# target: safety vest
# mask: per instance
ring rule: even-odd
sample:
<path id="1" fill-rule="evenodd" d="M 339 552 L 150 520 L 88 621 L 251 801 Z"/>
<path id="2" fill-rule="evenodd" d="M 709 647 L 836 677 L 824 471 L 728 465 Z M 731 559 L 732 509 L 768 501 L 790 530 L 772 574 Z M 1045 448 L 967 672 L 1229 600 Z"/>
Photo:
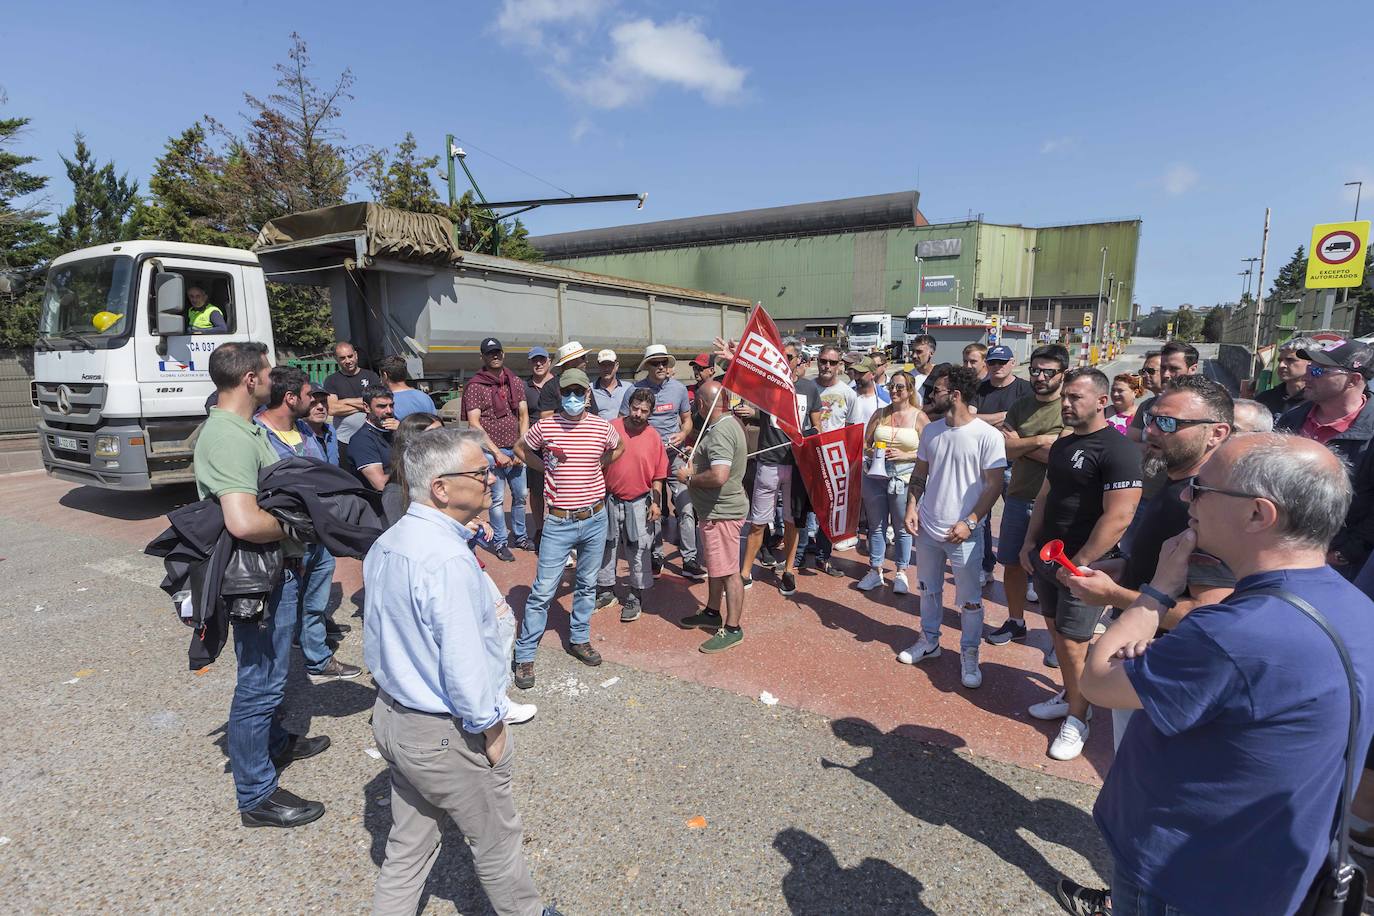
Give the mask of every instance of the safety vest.
<path id="1" fill-rule="evenodd" d="M 199 310 L 192 308 L 189 313 L 190 324 L 193 329 L 211 329 L 213 325 L 211 318 L 212 313 L 219 313 L 223 318 L 223 314 L 220 308 L 212 304 L 208 304 Z"/>

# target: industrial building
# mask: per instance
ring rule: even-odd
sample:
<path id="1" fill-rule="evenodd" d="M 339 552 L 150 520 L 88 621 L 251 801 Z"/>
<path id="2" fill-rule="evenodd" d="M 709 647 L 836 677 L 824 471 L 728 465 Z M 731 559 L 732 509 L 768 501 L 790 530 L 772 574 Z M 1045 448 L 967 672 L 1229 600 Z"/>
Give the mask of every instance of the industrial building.
<path id="1" fill-rule="evenodd" d="M 1135 219 L 1040 227 L 989 222 L 981 218 L 931 224 L 919 210 L 919 192 L 902 192 L 531 237 L 548 261 L 586 271 L 739 296 L 761 302 L 784 329 L 863 312 L 886 312 L 904 318 L 917 304 L 918 273 L 923 278 L 920 305 L 962 305 L 1038 327 L 1081 328 L 1083 311 L 1096 311 L 1101 291 L 1103 321 L 1130 319 L 1141 220 Z"/>

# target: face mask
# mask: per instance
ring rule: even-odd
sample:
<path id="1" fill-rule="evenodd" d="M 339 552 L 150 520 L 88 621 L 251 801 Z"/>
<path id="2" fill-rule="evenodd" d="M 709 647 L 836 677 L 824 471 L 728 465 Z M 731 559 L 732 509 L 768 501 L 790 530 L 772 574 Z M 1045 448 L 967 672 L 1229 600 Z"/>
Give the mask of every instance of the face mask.
<path id="1" fill-rule="evenodd" d="M 586 408 L 586 397 L 569 394 L 561 397 L 561 406 L 564 413 L 570 416 L 576 416 L 581 414 Z"/>

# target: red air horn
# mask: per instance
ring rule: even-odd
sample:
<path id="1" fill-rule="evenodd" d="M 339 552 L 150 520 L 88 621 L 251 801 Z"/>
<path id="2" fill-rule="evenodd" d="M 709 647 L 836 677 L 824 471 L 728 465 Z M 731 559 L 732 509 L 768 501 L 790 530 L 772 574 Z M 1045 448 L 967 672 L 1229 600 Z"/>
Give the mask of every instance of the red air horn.
<path id="1" fill-rule="evenodd" d="M 1042 561 L 1058 563 L 1075 576 L 1081 576 L 1085 574 L 1065 555 L 1063 540 L 1055 539 L 1044 544 L 1039 554 Z"/>

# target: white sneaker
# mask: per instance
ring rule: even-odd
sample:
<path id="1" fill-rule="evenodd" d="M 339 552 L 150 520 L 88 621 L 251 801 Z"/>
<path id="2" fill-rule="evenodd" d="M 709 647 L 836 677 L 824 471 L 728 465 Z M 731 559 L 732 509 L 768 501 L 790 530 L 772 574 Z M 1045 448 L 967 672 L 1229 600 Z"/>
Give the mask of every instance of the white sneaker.
<path id="1" fill-rule="evenodd" d="M 857 536 L 844 539 L 833 544 L 833 549 L 837 551 L 851 550 L 857 546 L 858 542 Z"/>
<path id="2" fill-rule="evenodd" d="M 1043 720 L 1051 720 L 1064 718 L 1068 716 L 1068 705 L 1063 689 L 1050 699 L 1030 706 L 1028 710 L 1033 717 Z M 1085 718 L 1090 721 L 1093 716 L 1093 709 L 1090 705 Z"/>
<path id="3" fill-rule="evenodd" d="M 1026 600 L 1029 602 L 1033 602 L 1038 603 L 1038 596 L 1034 587 L 1033 582 L 1028 582 L 1027 587 Z"/>
<path id="4" fill-rule="evenodd" d="M 961 649 L 961 680 L 964 687 L 971 689 L 975 689 L 981 686 L 982 678 L 979 662 L 979 651 L 977 647 Z"/>
<path id="5" fill-rule="evenodd" d="M 892 544 L 895 540 L 895 535 L 893 526 L 887 525 L 885 530 L 887 544 Z"/>
<path id="6" fill-rule="evenodd" d="M 941 649 L 938 643 L 929 643 L 924 636 L 919 641 L 897 655 L 899 663 L 910 665 L 916 664 L 926 659 L 938 657 L 941 653 Z"/>
<path id="7" fill-rule="evenodd" d="M 1055 740 L 1051 745 L 1048 753 L 1051 758 L 1062 761 L 1072 760 L 1081 754 L 1085 741 L 1089 734 L 1089 725 L 1073 716 L 1067 716 Z"/>
<path id="8" fill-rule="evenodd" d="M 575 568 L 577 561 L 577 555 L 575 550 L 573 550 L 565 561 L 565 568 Z"/>
<path id="9" fill-rule="evenodd" d="M 869 572 L 857 583 L 857 588 L 862 591 L 868 591 L 884 584 L 884 578 L 882 570 L 877 568 L 870 568 Z"/>
<path id="10" fill-rule="evenodd" d="M 895 573 L 892 586 L 894 594 L 907 594 L 910 592 L 909 583 L 905 571 L 900 570 Z"/>
<path id="11" fill-rule="evenodd" d="M 508 724 L 513 725 L 527 723 L 537 714 L 537 706 L 533 704 L 525 704 L 510 700 L 508 704 L 508 711 L 504 720 Z"/>
<path id="12" fill-rule="evenodd" d="M 1043 663 L 1046 667 L 1056 668 L 1060 667 L 1057 657 L 1057 653 L 1055 648 L 1051 647 L 1047 654 L 1044 656 Z"/>

